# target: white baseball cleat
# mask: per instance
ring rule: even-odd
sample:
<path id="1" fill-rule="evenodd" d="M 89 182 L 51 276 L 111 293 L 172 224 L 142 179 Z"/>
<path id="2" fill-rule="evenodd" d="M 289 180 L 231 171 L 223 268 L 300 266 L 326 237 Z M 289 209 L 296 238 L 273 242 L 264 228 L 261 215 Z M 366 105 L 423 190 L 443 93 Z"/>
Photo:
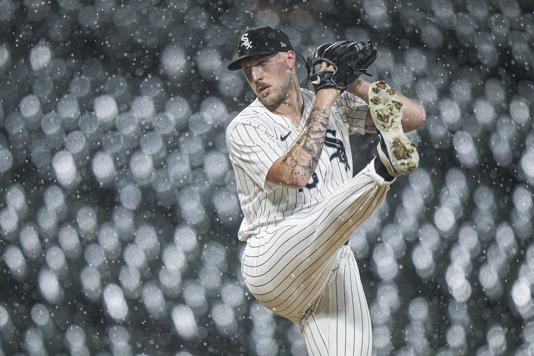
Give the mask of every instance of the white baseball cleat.
<path id="1" fill-rule="evenodd" d="M 382 162 L 387 169 L 391 176 L 408 175 L 417 169 L 419 165 L 419 156 L 416 147 L 404 133 L 401 125 L 402 113 L 402 104 L 395 95 L 395 91 L 387 84 L 383 81 L 378 81 L 371 84 L 369 91 L 369 102 L 370 112 L 375 125 L 379 131 L 380 142 L 377 148 L 379 156 Z"/>

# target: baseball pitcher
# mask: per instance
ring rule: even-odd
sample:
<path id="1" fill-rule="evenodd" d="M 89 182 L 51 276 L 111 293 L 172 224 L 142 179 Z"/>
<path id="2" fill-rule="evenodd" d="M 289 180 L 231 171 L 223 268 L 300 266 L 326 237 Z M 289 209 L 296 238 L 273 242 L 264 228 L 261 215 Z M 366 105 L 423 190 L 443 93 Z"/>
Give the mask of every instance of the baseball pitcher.
<path id="1" fill-rule="evenodd" d="M 242 258 L 242 274 L 244 282 L 254 296 L 270 310 L 300 325 L 310 355 L 372 355 L 372 332 L 370 316 L 356 261 L 347 241 L 353 233 L 380 205 L 397 176 L 411 173 L 418 167 L 419 157 L 414 144 L 403 134 L 422 125 L 425 119 L 424 109 L 396 91 L 382 81 L 370 83 L 359 78 L 377 57 L 376 47 L 369 42 L 340 41 L 321 45 L 307 58 L 306 65 L 314 92 L 300 87 L 295 68 L 296 55 L 286 34 L 269 26 L 250 29 L 241 35 L 238 45 L 238 57 L 227 66 L 231 70 L 242 70 L 257 98 L 231 121 L 226 132 L 227 147 L 235 173 L 238 195 L 244 217 L 237 236 L 247 244 Z M 379 137 L 378 154 L 361 172 L 353 176 L 349 134 L 378 133 Z"/>

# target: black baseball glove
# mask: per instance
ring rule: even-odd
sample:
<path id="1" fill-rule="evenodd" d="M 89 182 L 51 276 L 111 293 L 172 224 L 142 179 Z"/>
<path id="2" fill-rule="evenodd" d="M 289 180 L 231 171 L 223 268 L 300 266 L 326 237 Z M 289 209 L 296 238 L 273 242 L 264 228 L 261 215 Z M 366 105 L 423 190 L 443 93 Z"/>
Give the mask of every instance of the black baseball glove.
<path id="1" fill-rule="evenodd" d="M 308 77 L 312 84 L 316 93 L 321 89 L 331 87 L 343 90 L 350 86 L 362 73 L 370 75 L 367 71 L 368 67 L 373 63 L 377 56 L 376 46 L 369 41 L 363 42 L 359 42 L 344 40 L 331 43 L 327 43 L 317 47 L 306 60 L 306 66 Z M 320 66 L 323 61 L 332 65 L 335 69 L 334 71 L 326 70 L 320 71 Z"/>

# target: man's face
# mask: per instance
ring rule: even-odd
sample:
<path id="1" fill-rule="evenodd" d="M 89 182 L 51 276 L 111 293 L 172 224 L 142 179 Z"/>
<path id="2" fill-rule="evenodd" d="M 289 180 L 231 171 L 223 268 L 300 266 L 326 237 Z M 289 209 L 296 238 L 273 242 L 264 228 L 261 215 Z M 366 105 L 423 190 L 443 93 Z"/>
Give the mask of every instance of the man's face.
<path id="1" fill-rule="evenodd" d="M 246 59 L 241 63 L 242 69 L 248 82 L 252 89 L 259 99 L 261 103 L 267 106 L 276 106 L 282 102 L 289 95 L 290 77 L 291 71 L 285 53 L 281 52 L 273 55 L 251 57 Z"/>

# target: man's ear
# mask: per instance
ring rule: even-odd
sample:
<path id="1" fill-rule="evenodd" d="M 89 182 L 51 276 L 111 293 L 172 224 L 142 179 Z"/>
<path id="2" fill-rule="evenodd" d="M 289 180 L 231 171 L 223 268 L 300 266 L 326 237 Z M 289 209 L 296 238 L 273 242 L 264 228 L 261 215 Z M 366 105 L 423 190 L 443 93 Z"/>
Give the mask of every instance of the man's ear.
<path id="1" fill-rule="evenodd" d="M 286 52 L 286 56 L 288 63 L 288 64 L 290 68 L 291 69 L 295 68 L 296 64 L 296 54 L 293 50 L 289 50 L 291 51 Z"/>

